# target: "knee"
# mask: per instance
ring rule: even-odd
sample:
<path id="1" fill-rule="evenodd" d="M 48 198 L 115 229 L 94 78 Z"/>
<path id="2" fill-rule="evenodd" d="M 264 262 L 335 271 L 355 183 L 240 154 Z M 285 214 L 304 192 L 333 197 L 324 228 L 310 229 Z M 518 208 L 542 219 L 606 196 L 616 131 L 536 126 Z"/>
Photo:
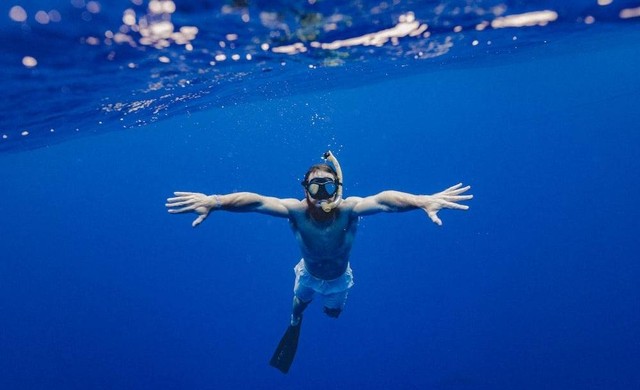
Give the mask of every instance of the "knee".
<path id="1" fill-rule="evenodd" d="M 294 296 L 293 300 L 293 304 L 292 311 L 295 316 L 299 317 L 302 313 L 307 307 L 310 303 L 312 301 L 305 302 L 300 299 L 299 298 Z"/>
<path id="2" fill-rule="evenodd" d="M 342 309 L 338 308 L 330 308 L 325 306 L 323 310 L 326 315 L 333 318 L 338 318 L 342 311 Z"/>
<path id="3" fill-rule="evenodd" d="M 303 300 L 296 296 L 294 296 L 293 301 L 294 301 L 294 305 L 304 309 L 311 303 L 311 300 L 305 302 Z"/>

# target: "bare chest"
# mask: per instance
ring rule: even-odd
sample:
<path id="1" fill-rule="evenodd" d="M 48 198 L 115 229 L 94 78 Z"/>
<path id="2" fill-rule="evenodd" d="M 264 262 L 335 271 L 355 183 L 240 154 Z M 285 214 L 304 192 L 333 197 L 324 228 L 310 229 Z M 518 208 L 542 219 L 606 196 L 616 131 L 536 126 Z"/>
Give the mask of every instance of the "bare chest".
<path id="1" fill-rule="evenodd" d="M 352 239 L 355 232 L 353 224 L 346 215 L 339 215 L 334 218 L 323 221 L 319 221 L 313 220 L 310 216 L 306 215 L 299 218 L 295 225 L 294 231 L 305 256 L 319 259 L 324 258 L 343 258 L 348 255 Z"/>

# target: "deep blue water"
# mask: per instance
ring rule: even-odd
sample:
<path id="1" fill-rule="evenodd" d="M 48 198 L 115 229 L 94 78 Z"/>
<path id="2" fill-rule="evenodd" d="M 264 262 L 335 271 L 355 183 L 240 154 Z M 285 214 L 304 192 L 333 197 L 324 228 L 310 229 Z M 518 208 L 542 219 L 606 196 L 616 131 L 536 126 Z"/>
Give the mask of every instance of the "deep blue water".
<path id="1" fill-rule="evenodd" d="M 388 389 L 640 389 L 640 259 L 638 195 L 640 191 L 640 73 L 639 18 L 619 18 L 621 10 L 640 7 L 638 2 L 618 1 L 602 6 L 589 2 L 400 2 L 376 14 L 373 3 L 318 4 L 254 3 L 224 13 L 217 2 L 177 2 L 173 23 L 199 26 L 191 58 L 182 45 L 146 50 L 105 42 L 105 30 L 118 30 L 125 8 L 146 9 L 126 1 L 86 13 L 95 4 L 33 1 L 20 1 L 29 19 L 20 23 L 1 15 L 4 74 L 0 127 L 0 223 L 0 389 Z M 385 189 L 432 194 L 458 182 L 472 185 L 470 211 L 441 211 L 442 227 L 436 226 L 420 211 L 363 218 L 351 258 L 356 284 L 338 321 L 325 317 L 317 301 L 307 309 L 297 359 L 286 377 L 267 363 L 288 321 L 298 249 L 286 221 L 256 214 L 213 213 L 198 229 L 191 228 L 192 215 L 168 215 L 163 203 L 175 190 L 214 193 L 250 191 L 281 197 L 302 196 L 300 178 L 327 148 L 335 151 L 345 174 L 345 195 L 369 195 Z M 307 26 L 309 9 L 325 17 L 312 26 L 326 25 L 329 15 L 344 15 L 336 30 L 321 31 L 318 42 L 328 42 L 391 28 L 408 11 L 434 31 L 430 37 L 402 37 L 397 44 L 314 51 L 293 26 Z M 504 5 L 504 15 L 555 9 L 559 18 L 545 26 L 473 29 L 488 16 L 454 10 L 469 3 L 475 11 Z M 230 32 L 243 32 L 238 17 L 251 15 L 236 47 L 246 60 L 208 65 L 214 47 Z M 267 41 L 271 47 L 302 42 L 311 49 L 291 56 L 257 49 Z M 58 9 L 62 21 L 43 25 L 32 18 L 38 9 Z M 432 57 L 410 52 L 448 39 L 452 46 Z M 266 11 L 280 14 L 291 33 L 258 17 Z M 22 65 L 27 54 L 39 62 L 33 69 Z M 86 44 L 87 37 L 101 35 L 95 45 Z"/>

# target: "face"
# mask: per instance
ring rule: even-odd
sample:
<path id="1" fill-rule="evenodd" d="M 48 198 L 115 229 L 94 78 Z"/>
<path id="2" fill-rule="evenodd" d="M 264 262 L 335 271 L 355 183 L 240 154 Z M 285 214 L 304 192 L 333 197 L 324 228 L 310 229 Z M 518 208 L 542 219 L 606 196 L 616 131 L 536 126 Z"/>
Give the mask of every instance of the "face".
<path id="1" fill-rule="evenodd" d="M 334 184 L 328 183 L 324 186 L 319 185 L 314 183 L 315 182 L 322 183 L 331 180 L 335 181 L 335 177 L 331 173 L 317 170 L 310 174 L 307 180 L 309 184 L 305 190 L 305 194 L 308 202 L 312 205 L 319 207 L 328 202 L 331 202 L 335 197 L 337 193 L 337 187 L 334 194 L 330 197 L 326 199 L 316 199 L 310 194 L 315 193 L 322 194 L 322 190 L 330 190 Z"/>

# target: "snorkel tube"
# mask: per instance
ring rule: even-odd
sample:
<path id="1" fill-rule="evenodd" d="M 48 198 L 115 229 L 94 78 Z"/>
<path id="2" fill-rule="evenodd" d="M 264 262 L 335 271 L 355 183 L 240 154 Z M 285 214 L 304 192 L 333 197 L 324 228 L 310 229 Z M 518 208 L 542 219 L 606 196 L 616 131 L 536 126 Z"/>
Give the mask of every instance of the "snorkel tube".
<path id="1" fill-rule="evenodd" d="M 325 213 L 329 213 L 340 205 L 342 201 L 343 183 L 343 178 L 341 168 L 339 163 L 335 156 L 329 151 L 324 153 L 322 158 L 326 161 L 330 162 L 333 166 L 337 174 L 338 186 L 335 198 L 332 202 L 328 202 L 321 205 L 322 209 Z"/>

